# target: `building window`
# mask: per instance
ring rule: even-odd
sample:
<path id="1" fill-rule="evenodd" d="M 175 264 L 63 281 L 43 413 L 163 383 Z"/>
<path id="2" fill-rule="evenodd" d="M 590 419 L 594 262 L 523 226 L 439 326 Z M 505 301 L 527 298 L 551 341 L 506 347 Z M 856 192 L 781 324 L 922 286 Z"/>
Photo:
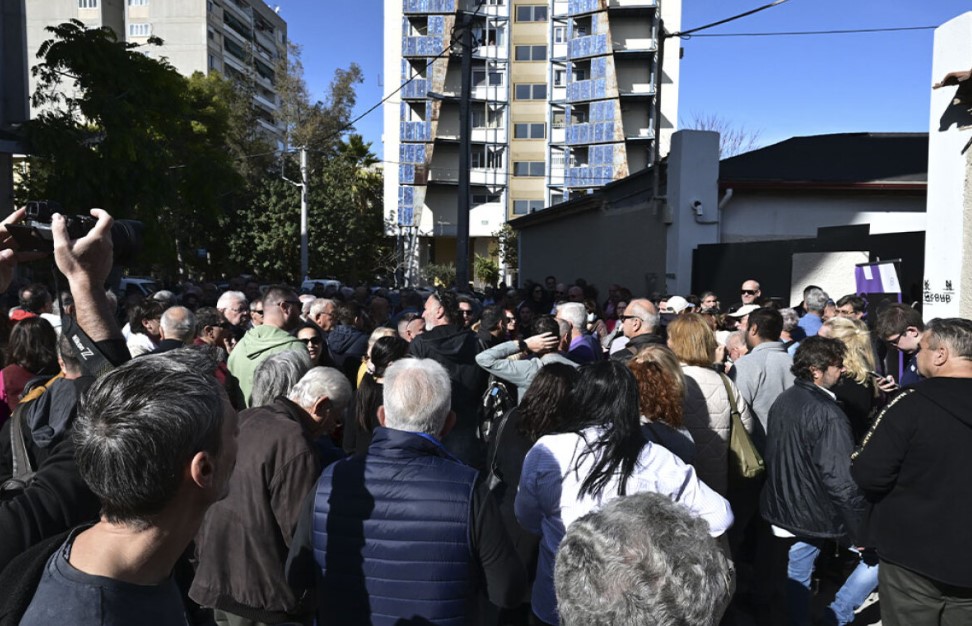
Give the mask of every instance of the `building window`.
<path id="1" fill-rule="evenodd" d="M 474 87 L 489 86 L 503 86 L 503 73 L 498 71 L 474 70 L 472 74 L 472 83 Z"/>
<path id="2" fill-rule="evenodd" d="M 98 0 L 78 0 L 78 9 L 98 9 Z"/>
<path id="3" fill-rule="evenodd" d="M 566 27 L 562 26 L 556 26 L 553 30 L 554 43 L 562 43 L 566 42 Z"/>
<path id="4" fill-rule="evenodd" d="M 499 128 L 502 124 L 503 114 L 500 110 L 477 108 L 471 111 L 472 128 L 480 129 L 489 128 Z"/>
<path id="5" fill-rule="evenodd" d="M 148 4 L 148 0 L 128 0 L 128 6 L 147 6 Z"/>
<path id="6" fill-rule="evenodd" d="M 566 70 L 558 69 L 553 71 L 553 85 L 556 87 L 561 87 L 566 85 Z"/>
<path id="7" fill-rule="evenodd" d="M 513 212 L 517 215 L 524 215 L 536 211 L 544 209 L 544 200 L 514 200 Z"/>
<path id="8" fill-rule="evenodd" d="M 514 139 L 544 139 L 546 135 L 545 132 L 545 123 L 518 123 L 514 125 Z"/>
<path id="9" fill-rule="evenodd" d="M 477 206 L 490 203 L 497 203 L 501 201 L 501 194 L 473 194 L 471 203 L 473 206 Z"/>
<path id="10" fill-rule="evenodd" d="M 520 161 L 513 163 L 513 175 L 519 177 L 541 177 L 545 175 L 545 163 L 542 161 Z"/>
<path id="11" fill-rule="evenodd" d="M 473 149 L 471 153 L 471 163 L 470 167 L 474 169 L 494 169 L 503 167 L 503 149 L 486 148 L 486 150 L 480 149 Z"/>
<path id="12" fill-rule="evenodd" d="M 545 61 L 547 57 L 547 50 L 546 45 L 519 45 L 515 47 L 515 61 Z"/>
<path id="13" fill-rule="evenodd" d="M 515 99 L 520 100 L 546 100 L 547 96 L 547 85 L 544 83 L 538 83 L 536 84 L 519 84 L 515 85 Z"/>
<path id="14" fill-rule="evenodd" d="M 133 23 L 129 25 L 129 36 L 134 37 L 147 37 L 151 35 L 151 24 L 147 23 Z"/>
<path id="15" fill-rule="evenodd" d="M 545 5 L 521 5 L 516 8 L 516 22 L 546 22 L 548 14 L 548 7 Z"/>
<path id="16" fill-rule="evenodd" d="M 575 69 L 572 74 L 572 81 L 575 82 L 583 81 L 587 80 L 587 69 Z"/>

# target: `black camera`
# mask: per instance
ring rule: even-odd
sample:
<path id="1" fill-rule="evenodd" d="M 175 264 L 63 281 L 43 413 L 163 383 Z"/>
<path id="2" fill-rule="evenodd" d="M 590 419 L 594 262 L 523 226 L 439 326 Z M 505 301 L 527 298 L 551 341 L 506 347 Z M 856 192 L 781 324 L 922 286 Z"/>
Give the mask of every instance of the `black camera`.
<path id="1" fill-rule="evenodd" d="M 20 224 L 8 224 L 6 228 L 18 245 L 21 251 L 53 251 L 53 235 L 51 229 L 51 220 L 54 213 L 64 214 L 62 208 L 57 202 L 44 200 L 27 202 L 25 219 Z M 142 236 L 144 229 L 142 222 L 134 220 L 114 220 L 111 231 L 115 264 L 130 264 L 142 246 Z M 81 215 L 70 216 L 64 215 L 70 239 L 79 239 L 89 232 L 98 221 L 93 217 Z"/>

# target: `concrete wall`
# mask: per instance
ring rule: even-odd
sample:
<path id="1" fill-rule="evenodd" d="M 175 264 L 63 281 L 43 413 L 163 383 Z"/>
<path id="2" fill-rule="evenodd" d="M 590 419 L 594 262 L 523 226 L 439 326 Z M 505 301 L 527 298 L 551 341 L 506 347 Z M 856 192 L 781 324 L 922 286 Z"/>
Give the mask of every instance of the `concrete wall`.
<path id="1" fill-rule="evenodd" d="M 756 193 L 736 190 L 719 215 L 722 221 L 719 242 L 726 243 L 763 240 L 816 237 L 818 227 L 870 224 L 872 234 L 921 231 L 926 229 L 925 199 L 922 195 L 838 194 Z"/>
<path id="2" fill-rule="evenodd" d="M 606 294 L 608 285 L 614 282 L 627 286 L 637 296 L 664 289 L 665 255 L 665 227 L 653 213 L 646 200 L 642 198 L 625 208 L 590 211 L 537 225 L 520 231 L 519 280 L 521 284 L 526 280 L 542 281 L 545 276 L 552 274 L 564 281 L 571 281 L 581 277 L 596 286 L 602 294 Z"/>
<path id="3" fill-rule="evenodd" d="M 925 319 L 959 316 L 972 318 L 972 151 L 968 150 L 972 135 L 972 106 L 969 102 L 969 84 L 962 87 L 950 86 L 930 91 L 929 149 L 927 209 L 929 229 L 926 234 L 925 277 L 923 295 Z M 950 72 L 967 71 L 972 65 L 972 11 L 950 20 L 935 31 L 932 80 L 938 83 Z M 960 89 L 964 94 L 965 103 L 957 104 L 955 98 Z"/>

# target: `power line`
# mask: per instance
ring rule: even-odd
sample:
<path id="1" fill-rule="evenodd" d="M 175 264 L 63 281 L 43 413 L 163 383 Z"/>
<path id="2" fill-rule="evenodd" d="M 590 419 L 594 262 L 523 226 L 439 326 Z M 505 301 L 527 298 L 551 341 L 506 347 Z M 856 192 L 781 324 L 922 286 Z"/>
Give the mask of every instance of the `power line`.
<path id="1" fill-rule="evenodd" d="M 399 87 L 362 113 L 323 139 L 323 141 L 329 141 L 338 137 L 346 131 L 352 129 L 357 122 L 376 110 L 394 96 L 401 92 L 406 86 L 418 78 L 418 73 L 403 82 Z M 437 55 L 428 62 L 428 66 L 443 58 L 451 51 L 458 41 L 456 35 L 457 24 L 453 26 L 453 31 L 450 35 L 450 43 Z M 236 160 L 239 160 L 272 154 L 276 154 L 280 151 L 275 150 L 273 151 L 239 156 Z M 478 4 L 472 13 L 477 16 L 484 5 L 486 0 L 479 0 Z M 311 150 L 311 152 L 319 153 L 324 151 L 318 150 Z"/>
<path id="2" fill-rule="evenodd" d="M 724 19 L 691 29 L 663 35 L 664 38 L 678 37 L 682 38 L 693 33 L 712 28 L 723 24 L 728 23 L 779 5 L 789 0 L 775 0 L 774 2 L 756 8 Z"/>
<path id="3" fill-rule="evenodd" d="M 815 35 L 847 34 L 891 32 L 934 30 L 937 26 L 919 26 L 917 27 L 893 27 L 883 28 L 861 29 L 825 30 L 813 31 L 785 31 L 779 32 L 708 34 L 693 35 L 684 33 L 680 35 L 683 39 L 704 38 L 749 37 L 792 36 Z"/>

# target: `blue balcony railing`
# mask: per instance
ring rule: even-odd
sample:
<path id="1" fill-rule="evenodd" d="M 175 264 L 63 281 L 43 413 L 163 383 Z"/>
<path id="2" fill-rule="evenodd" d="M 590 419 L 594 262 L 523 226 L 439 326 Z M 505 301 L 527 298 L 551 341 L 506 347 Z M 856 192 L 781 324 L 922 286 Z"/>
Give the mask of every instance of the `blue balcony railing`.
<path id="1" fill-rule="evenodd" d="M 429 80 L 419 78 L 413 80 L 405 85 L 401 92 L 402 98 L 405 99 L 426 99 L 429 91 Z"/>
<path id="2" fill-rule="evenodd" d="M 607 34 L 599 34 L 576 38 L 568 41 L 567 54 L 567 59 L 575 59 L 608 54 L 609 52 Z"/>
<path id="3" fill-rule="evenodd" d="M 427 142 L 432 140 L 432 130 L 430 122 L 418 121 L 401 122 L 400 127 L 400 137 L 401 141 L 416 142 Z"/>
<path id="4" fill-rule="evenodd" d="M 565 138 L 566 143 L 570 145 L 578 145 L 600 143 L 608 143 L 618 141 L 615 137 L 615 126 L 614 122 L 595 122 L 593 123 L 573 124 L 566 127 Z"/>
<path id="5" fill-rule="evenodd" d="M 403 0 L 403 12 L 406 14 L 423 14 L 446 13 L 454 13 L 456 10 L 456 0 Z"/>
<path id="6" fill-rule="evenodd" d="M 565 174 L 565 180 L 568 187 L 600 186 L 608 183 L 613 180 L 613 167 L 609 166 L 597 166 L 593 167 L 579 167 L 567 168 Z"/>
<path id="7" fill-rule="evenodd" d="M 607 4 L 602 0 L 569 0 L 568 7 L 568 15 L 577 15 L 594 12 L 601 8 L 602 4 Z"/>
<path id="8" fill-rule="evenodd" d="M 404 37 L 402 43 L 402 55 L 406 57 L 414 56 L 433 57 L 441 53 L 443 49 L 443 38 L 436 36 L 415 36 L 413 37 Z"/>
<path id="9" fill-rule="evenodd" d="M 594 79 L 592 80 L 579 81 L 571 83 L 567 86 L 566 98 L 568 102 L 573 102 L 603 99 L 608 97 L 607 81 L 604 79 Z"/>

